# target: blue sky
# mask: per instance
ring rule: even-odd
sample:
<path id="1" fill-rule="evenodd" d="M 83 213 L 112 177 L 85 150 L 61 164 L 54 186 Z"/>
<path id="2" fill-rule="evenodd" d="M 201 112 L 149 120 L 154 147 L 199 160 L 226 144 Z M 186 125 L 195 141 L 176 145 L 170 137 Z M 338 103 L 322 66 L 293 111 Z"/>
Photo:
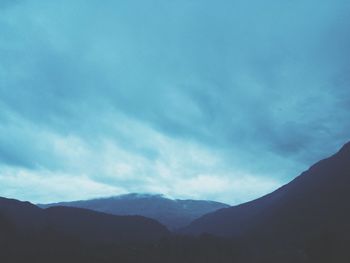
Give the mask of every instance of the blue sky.
<path id="1" fill-rule="evenodd" d="M 179 0 L 175 1 L 147 0 L 86 1 L 2 0 L 0 4 L 0 195 L 36 202 L 49 202 L 90 198 L 136 192 L 159 193 L 176 198 L 211 199 L 235 204 L 256 198 L 277 188 L 292 179 L 315 162 L 333 153 L 350 138 L 350 71 L 350 2 L 344 0 L 244 1 Z"/>

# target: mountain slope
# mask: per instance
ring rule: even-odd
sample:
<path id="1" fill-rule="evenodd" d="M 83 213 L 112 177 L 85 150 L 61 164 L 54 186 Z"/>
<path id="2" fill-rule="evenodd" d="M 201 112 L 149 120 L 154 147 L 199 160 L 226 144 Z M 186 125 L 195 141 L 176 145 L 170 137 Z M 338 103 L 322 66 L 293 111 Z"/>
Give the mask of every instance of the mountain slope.
<path id="1" fill-rule="evenodd" d="M 9 225 L 14 232 L 24 234 L 31 234 L 36 233 L 42 231 L 45 227 L 46 223 L 45 214 L 43 210 L 36 206 L 28 202 L 22 202 L 14 199 L 0 198 L 0 213 L 1 223 Z"/>
<path id="2" fill-rule="evenodd" d="M 91 210 L 78 208 L 66 207 L 53 207 L 45 210 L 45 211 L 49 225 L 53 226 L 55 230 L 66 235 L 78 238 L 82 240 L 103 243 L 109 243 L 119 241 L 123 242 L 128 241 L 139 241 L 156 240 L 169 234 L 166 228 L 154 220 L 140 216 L 118 216 L 97 212 Z"/>
<path id="3" fill-rule="evenodd" d="M 175 229 L 186 226 L 192 221 L 205 214 L 229 206 L 219 202 L 195 200 L 174 200 L 166 198 L 160 195 L 136 194 L 129 194 L 108 198 L 94 199 L 85 201 L 65 202 L 43 205 L 38 205 L 41 207 L 66 206 L 83 208 L 116 215 L 139 215 L 151 218 L 156 220 L 167 226 L 170 229 Z"/>
<path id="4" fill-rule="evenodd" d="M 152 219 L 139 216 L 117 216 L 106 214 L 84 209 L 63 207 L 58 207 L 43 209 L 29 203 L 5 198 L 0 198 L 0 229 L 10 229 L 10 235 L 16 234 L 25 237 L 42 237 L 47 235 L 62 236 L 71 238 L 85 242 L 91 242 L 108 243 L 130 241 L 155 240 L 169 234 L 168 230 L 164 226 Z"/>
<path id="5" fill-rule="evenodd" d="M 314 165 L 291 182 L 272 193 L 253 201 L 237 206 L 219 210 L 204 216 L 196 220 L 183 230 L 184 233 L 197 235 L 203 233 L 210 233 L 216 235 L 234 237 L 245 241 L 249 244 L 255 243 L 255 247 L 268 245 L 277 249 L 278 247 L 289 248 L 295 251 L 299 249 L 303 252 L 321 241 L 333 246 L 343 246 L 350 243 L 350 193 L 349 189 L 350 183 L 350 143 L 348 143 L 336 154 Z"/>

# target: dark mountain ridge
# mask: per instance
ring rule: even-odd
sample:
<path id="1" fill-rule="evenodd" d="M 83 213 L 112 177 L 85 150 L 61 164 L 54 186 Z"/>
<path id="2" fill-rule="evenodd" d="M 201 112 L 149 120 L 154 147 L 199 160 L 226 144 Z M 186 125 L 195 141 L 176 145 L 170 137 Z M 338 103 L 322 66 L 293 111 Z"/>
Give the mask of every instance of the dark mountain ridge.
<path id="1" fill-rule="evenodd" d="M 12 230 L 18 233 L 25 234 L 30 234 L 37 233 L 41 231 L 45 228 L 46 223 L 46 219 L 43 210 L 29 202 L 23 202 L 13 199 L 4 198 L 0 197 L 0 216 L 3 222 L 7 222 L 8 224 L 12 226 Z"/>
<path id="2" fill-rule="evenodd" d="M 228 208 L 224 208 L 214 212 L 207 214 L 191 223 L 184 231 L 188 233 L 199 234 L 203 232 L 226 236 L 240 235 L 245 232 L 245 225 L 250 228 L 252 224 L 256 224 L 257 218 L 260 223 L 262 219 L 266 219 L 270 217 L 272 212 L 279 209 L 289 209 L 289 211 L 302 212 L 305 208 L 315 216 L 327 215 L 330 210 L 336 210 L 333 212 L 349 214 L 346 208 L 350 208 L 350 206 L 338 210 L 340 203 L 346 203 L 350 195 L 348 188 L 350 185 L 350 143 L 348 143 L 336 154 L 315 164 L 292 181 L 273 192 L 255 200 Z M 294 216 L 306 216 L 299 213 Z M 295 205 L 300 205 L 300 207 L 295 207 Z"/>
<path id="3" fill-rule="evenodd" d="M 266 245 L 273 247 L 275 251 L 282 251 L 287 254 L 286 247 L 290 251 L 299 251 L 301 257 L 305 256 L 306 250 L 321 240 L 329 242 L 329 246 L 337 246 L 339 255 L 345 252 L 344 244 L 350 245 L 350 190 L 350 143 L 346 143 L 338 153 L 315 164 L 292 181 L 273 192 L 256 200 L 236 206 L 222 209 L 206 215 L 196 220 L 183 230 L 182 233 L 197 235 L 204 233 L 240 239 L 253 247 L 266 248 Z M 256 253 L 264 253 L 260 251 Z"/>
<path id="4" fill-rule="evenodd" d="M 169 234 L 167 228 L 154 220 L 140 216 L 118 216 L 97 212 L 90 210 L 77 208 L 63 207 L 55 207 L 46 209 L 42 209 L 28 202 L 23 202 L 11 199 L 0 198 L 0 221 L 3 229 L 7 228 L 11 229 L 10 233 L 23 236 L 39 236 L 51 234 L 55 234 L 72 238 L 85 242 L 103 242 L 107 243 L 131 241 L 156 240 Z"/>

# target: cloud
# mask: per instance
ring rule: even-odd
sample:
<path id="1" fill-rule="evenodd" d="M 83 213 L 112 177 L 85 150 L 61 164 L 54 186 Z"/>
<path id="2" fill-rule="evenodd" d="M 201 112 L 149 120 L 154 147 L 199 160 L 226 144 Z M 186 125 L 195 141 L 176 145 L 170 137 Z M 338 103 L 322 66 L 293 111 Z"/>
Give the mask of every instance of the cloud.
<path id="1" fill-rule="evenodd" d="M 110 196 L 118 194 L 122 194 L 126 193 L 120 188 L 96 182 L 92 180 L 85 175 L 79 175 L 81 176 L 58 173 L 53 173 L 49 171 L 36 171 L 21 169 L 6 168 L 2 167 L 0 171 L 0 190 L 3 195 L 8 196 L 14 196 L 22 201 L 30 200 L 37 203 L 42 202 L 54 202 L 58 200 L 66 201 L 79 200 L 85 199 L 88 195 L 91 198 L 105 196 Z"/>
<path id="2" fill-rule="evenodd" d="M 83 176 L 92 182 L 115 188 L 120 192 L 145 191 L 161 192 L 173 196 L 208 198 L 230 202 L 239 202 L 256 197 L 287 182 L 314 162 L 330 154 L 350 138 L 348 132 L 350 125 L 348 120 L 349 104 L 349 23 L 347 18 L 348 2 L 343 0 L 331 1 L 253 1 L 176 1 L 106 1 L 103 5 L 97 1 L 64 1 L 59 2 L 31 1 L 18 1 L 0 10 L 0 140 L 0 166 L 36 174 L 38 179 L 44 173 L 50 173 L 74 180 Z M 50 187 L 34 198 L 24 189 L 12 190 L 13 184 L 6 184 L 15 195 L 41 200 L 49 199 Z M 96 194 L 87 186 L 84 196 L 90 197 Z M 68 197 L 71 187 L 60 188 Z M 2 181 L 12 176 L 2 175 Z M 3 186 L 1 194 L 8 193 Z"/>

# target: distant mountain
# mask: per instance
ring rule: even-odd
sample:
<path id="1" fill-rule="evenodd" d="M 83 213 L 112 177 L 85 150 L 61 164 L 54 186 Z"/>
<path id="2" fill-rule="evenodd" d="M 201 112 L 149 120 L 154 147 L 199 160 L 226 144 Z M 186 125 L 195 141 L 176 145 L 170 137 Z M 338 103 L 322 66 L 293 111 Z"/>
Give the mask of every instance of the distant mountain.
<path id="1" fill-rule="evenodd" d="M 64 207 L 55 207 L 46 209 L 42 209 L 28 202 L 22 202 L 12 199 L 0 198 L 0 229 L 7 230 L 7 234 L 12 236 L 29 237 L 35 237 L 39 238 L 50 235 L 72 238 L 83 242 L 110 243 L 132 241 L 144 241 L 155 240 L 168 235 L 169 233 L 166 227 L 154 220 L 140 216 L 117 216 L 93 211 L 85 209 Z"/>
<path id="2" fill-rule="evenodd" d="M 291 182 L 270 194 L 253 201 L 233 207 L 222 209 L 206 215 L 194 221 L 181 232 L 196 235 L 203 233 L 208 233 L 221 236 L 232 237 L 245 242 L 250 249 L 254 248 L 256 257 L 261 259 L 259 254 L 266 253 L 268 245 L 274 251 L 270 256 L 270 262 L 279 262 L 275 259 L 280 256 L 285 259 L 290 257 L 291 262 L 305 262 L 300 259 L 315 252 L 319 258 L 318 262 L 350 262 L 349 253 L 346 252 L 350 244 L 350 143 L 348 143 L 335 155 L 319 162 Z M 263 262 L 258 260 L 253 262 Z"/>
<path id="3" fill-rule="evenodd" d="M 154 219 L 165 225 L 170 229 L 177 229 L 185 226 L 202 215 L 222 208 L 229 207 L 229 205 L 213 201 L 191 200 L 175 200 L 163 197 L 162 195 L 139 194 L 130 194 L 107 198 L 95 199 L 83 201 L 65 202 L 42 205 L 38 205 L 41 207 L 66 206 L 83 208 L 116 215 L 139 215 Z"/>

